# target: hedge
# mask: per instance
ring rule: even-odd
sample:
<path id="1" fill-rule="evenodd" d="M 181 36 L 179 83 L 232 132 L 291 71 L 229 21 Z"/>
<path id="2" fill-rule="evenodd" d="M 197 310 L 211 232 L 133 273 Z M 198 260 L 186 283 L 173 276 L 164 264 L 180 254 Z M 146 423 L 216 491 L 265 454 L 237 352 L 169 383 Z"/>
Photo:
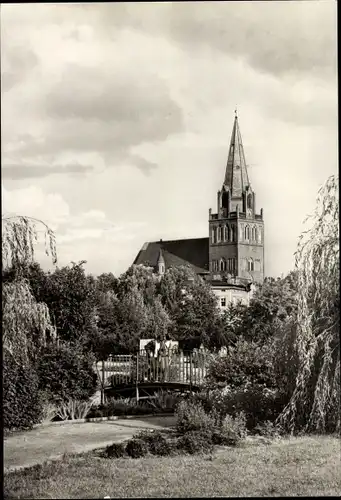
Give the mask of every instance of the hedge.
<path id="1" fill-rule="evenodd" d="M 94 360 L 92 356 L 81 351 L 82 350 L 74 346 L 63 345 L 59 346 L 50 345 L 45 348 L 40 357 L 38 365 L 39 385 L 40 390 L 47 394 L 49 401 L 58 404 L 74 399 L 82 401 L 88 400 L 94 393 L 97 387 L 97 376 L 94 370 Z"/>
<path id="2" fill-rule="evenodd" d="M 39 392 L 39 383 L 37 373 L 33 366 L 29 365 L 24 367 L 18 364 L 8 353 L 4 352 L 3 365 L 3 424 L 5 429 L 27 429 L 31 428 L 42 420 L 42 403 Z"/>

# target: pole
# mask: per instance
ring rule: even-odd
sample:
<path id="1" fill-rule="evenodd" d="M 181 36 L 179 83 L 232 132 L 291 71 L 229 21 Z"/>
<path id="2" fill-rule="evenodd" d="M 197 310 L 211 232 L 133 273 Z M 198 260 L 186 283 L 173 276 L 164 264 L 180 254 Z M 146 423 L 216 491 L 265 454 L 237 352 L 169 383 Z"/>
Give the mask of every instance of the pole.
<path id="1" fill-rule="evenodd" d="M 102 360 L 102 375 L 101 392 L 101 404 L 103 407 L 104 403 L 104 393 L 105 375 L 105 362 L 106 361 Z"/>
<path id="2" fill-rule="evenodd" d="M 193 368 L 192 361 L 192 352 L 190 352 L 190 392 L 192 392 L 192 372 Z"/>
<path id="3" fill-rule="evenodd" d="M 139 354 L 137 351 L 136 362 L 136 400 L 137 404 L 139 400 L 138 380 L 139 372 Z"/>

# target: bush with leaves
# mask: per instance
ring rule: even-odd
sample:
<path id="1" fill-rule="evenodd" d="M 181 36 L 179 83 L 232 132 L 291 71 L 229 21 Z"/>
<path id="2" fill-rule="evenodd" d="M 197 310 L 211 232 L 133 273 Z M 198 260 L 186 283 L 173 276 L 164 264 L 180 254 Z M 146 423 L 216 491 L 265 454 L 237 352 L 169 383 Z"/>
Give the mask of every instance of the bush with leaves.
<path id="1" fill-rule="evenodd" d="M 265 421 L 256 425 L 254 429 L 254 433 L 263 437 L 270 438 L 276 438 L 280 437 L 283 433 L 283 429 L 277 424 L 271 421 Z"/>
<path id="2" fill-rule="evenodd" d="M 80 347 L 64 344 L 59 346 L 54 345 L 50 345 L 45 348 L 41 355 L 37 366 L 39 378 L 39 384 L 40 390 L 44 391 L 48 396 L 49 400 L 57 404 L 66 403 L 71 399 L 85 401 L 89 399 L 94 393 L 97 387 L 97 376 L 94 370 L 94 359 L 92 354 L 84 353 Z"/>
<path id="3" fill-rule="evenodd" d="M 81 401 L 73 399 L 69 399 L 69 400 L 65 402 L 61 402 L 56 408 L 56 415 L 62 420 L 74 420 L 83 419 L 87 417 L 91 408 L 93 404 L 91 400 L 85 401 Z"/>
<path id="4" fill-rule="evenodd" d="M 274 351 L 271 343 L 261 345 L 254 342 L 248 342 L 244 340 L 239 340 L 234 347 L 229 347 L 227 355 L 222 357 L 216 356 L 209 365 L 208 370 L 207 382 L 209 386 L 220 385 L 227 385 L 232 388 L 242 387 L 248 384 L 264 385 L 269 388 L 275 387 L 276 383 L 273 364 L 274 360 Z"/>
<path id="5" fill-rule="evenodd" d="M 237 445 L 241 440 L 245 438 L 247 433 L 246 426 L 246 417 L 244 412 L 238 412 L 235 416 L 227 415 L 222 419 L 218 428 L 215 432 L 213 436 L 213 443 L 218 444 L 232 446 Z"/>
<path id="6" fill-rule="evenodd" d="M 154 395 L 154 398 L 149 401 L 149 404 L 153 410 L 153 411 L 158 412 L 173 412 L 182 399 L 182 397 L 180 394 L 169 391 L 160 391 Z"/>
<path id="7" fill-rule="evenodd" d="M 250 384 L 245 386 L 236 388 L 230 388 L 226 387 L 224 390 L 218 389 L 193 396 L 202 406 L 207 412 L 219 414 L 221 419 L 228 415 L 235 417 L 238 413 L 243 412 L 246 418 L 246 425 L 247 429 L 252 430 L 259 423 L 268 420 L 274 421 L 278 417 L 284 406 L 283 396 L 276 390 L 271 390 L 263 386 Z"/>
<path id="8" fill-rule="evenodd" d="M 127 456 L 126 447 L 123 443 L 113 443 L 113 444 L 106 447 L 104 451 L 104 456 L 108 458 L 121 458 Z"/>
<path id="9" fill-rule="evenodd" d="M 209 453 L 213 451 L 212 435 L 199 430 L 195 431 L 194 430 L 185 433 L 184 435 L 179 438 L 177 446 L 178 449 L 185 452 L 189 454 L 205 453 Z"/>
<path id="10" fill-rule="evenodd" d="M 140 439 L 138 439 L 132 438 L 134 439 L 129 440 L 126 446 L 126 451 L 128 455 L 132 458 L 140 458 L 148 454 L 148 446 L 146 442 Z"/>
<path id="11" fill-rule="evenodd" d="M 181 434 L 185 434 L 189 432 L 194 431 L 209 433 L 213 432 L 216 424 L 215 419 L 211 415 L 207 414 L 202 406 L 199 402 L 189 400 L 185 400 L 180 402 L 176 409 L 175 416 L 176 414 L 176 427 L 177 431 Z"/>
<path id="12" fill-rule="evenodd" d="M 21 429 L 32 428 L 33 425 L 39 423 L 43 420 L 43 401 L 38 389 L 39 385 L 37 373 L 32 364 L 23 365 L 14 361 L 5 351 L 3 359 L 3 424 L 5 429 Z"/>
<path id="13" fill-rule="evenodd" d="M 139 439 L 143 441 L 147 444 L 149 452 L 154 455 L 161 456 L 168 456 L 174 453 L 175 449 L 174 440 L 172 440 L 171 436 L 167 436 L 163 433 L 159 431 L 142 431 L 137 434 L 134 438 Z"/>
<path id="14" fill-rule="evenodd" d="M 106 404 L 93 408 L 89 412 L 88 417 L 94 418 L 101 417 L 121 416 L 132 415 L 146 415 L 152 413 L 149 405 L 147 402 L 143 401 L 136 402 L 136 398 L 122 398 L 120 399 L 110 399 Z"/>

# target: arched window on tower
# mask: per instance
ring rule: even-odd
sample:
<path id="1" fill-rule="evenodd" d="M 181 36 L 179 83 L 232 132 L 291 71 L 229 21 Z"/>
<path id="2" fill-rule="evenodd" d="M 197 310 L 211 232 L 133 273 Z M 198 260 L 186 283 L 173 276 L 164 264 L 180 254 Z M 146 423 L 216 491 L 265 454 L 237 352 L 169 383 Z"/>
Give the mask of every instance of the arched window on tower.
<path id="1" fill-rule="evenodd" d="M 222 208 L 228 210 L 229 206 L 229 192 L 225 191 L 224 191 L 222 195 Z"/>
<path id="2" fill-rule="evenodd" d="M 257 233 L 257 240 L 260 245 L 262 242 L 262 231 L 261 227 L 259 227 Z"/>
<path id="3" fill-rule="evenodd" d="M 256 240 L 255 235 L 255 228 L 254 225 L 251 229 L 251 240 L 254 242 Z"/>
<path id="4" fill-rule="evenodd" d="M 226 225 L 225 228 L 225 241 L 229 241 L 230 239 L 230 229 L 229 225 Z"/>
<path id="5" fill-rule="evenodd" d="M 221 258 L 220 261 L 220 271 L 226 271 L 226 262 L 224 258 Z"/>
<path id="6" fill-rule="evenodd" d="M 252 209 L 252 194 L 250 194 L 252 193 L 248 194 L 247 199 L 247 208 Z"/>
<path id="7" fill-rule="evenodd" d="M 228 265 L 227 267 L 228 271 L 232 274 L 234 274 L 235 270 L 235 259 L 233 258 L 229 258 L 228 261 Z"/>
<path id="8" fill-rule="evenodd" d="M 217 229 L 217 242 L 218 242 L 222 241 L 222 228 L 220 225 Z"/>
<path id="9" fill-rule="evenodd" d="M 257 242 L 258 240 L 258 231 L 256 225 L 254 228 L 254 241 Z"/>
<path id="10" fill-rule="evenodd" d="M 236 229 L 234 225 L 231 225 L 231 240 L 233 243 L 236 239 Z"/>
<path id="11" fill-rule="evenodd" d="M 213 244 L 216 243 L 216 229 L 214 226 L 212 229 L 212 242 Z"/>
<path id="12" fill-rule="evenodd" d="M 250 229 L 248 225 L 246 225 L 245 230 L 245 240 L 249 241 L 250 237 Z"/>
<path id="13" fill-rule="evenodd" d="M 248 261 L 248 271 L 254 271 L 254 263 L 252 258 L 251 257 Z"/>

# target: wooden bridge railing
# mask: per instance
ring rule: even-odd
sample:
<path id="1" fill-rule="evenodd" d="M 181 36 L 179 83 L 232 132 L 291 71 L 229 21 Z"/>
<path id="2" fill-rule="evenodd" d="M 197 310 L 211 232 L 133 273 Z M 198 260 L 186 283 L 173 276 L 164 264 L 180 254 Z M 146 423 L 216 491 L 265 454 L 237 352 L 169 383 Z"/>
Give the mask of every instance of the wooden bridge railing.
<path id="1" fill-rule="evenodd" d="M 118 355 L 110 356 L 108 360 L 97 363 L 97 370 L 101 380 L 102 386 L 115 385 L 126 385 L 135 383 L 152 382 L 160 382 L 188 384 L 197 386 L 202 384 L 206 376 L 206 363 L 207 359 L 205 353 L 199 352 L 184 353 L 180 352 L 175 353 L 171 352 L 164 356 L 155 357 L 151 356 L 145 351 L 141 351 L 134 355 Z"/>

